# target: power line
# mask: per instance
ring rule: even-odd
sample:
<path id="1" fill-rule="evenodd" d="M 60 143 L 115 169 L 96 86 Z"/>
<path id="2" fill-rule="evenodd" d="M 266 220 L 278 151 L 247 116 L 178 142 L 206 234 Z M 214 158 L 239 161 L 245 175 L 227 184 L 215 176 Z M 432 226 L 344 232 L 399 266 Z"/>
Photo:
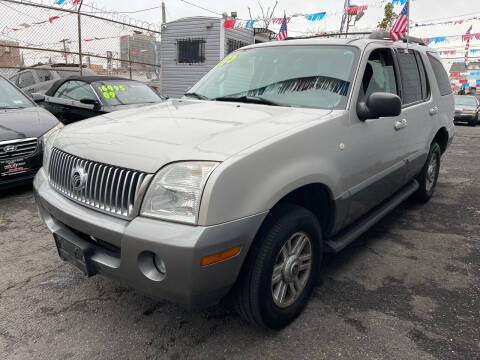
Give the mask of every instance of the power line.
<path id="1" fill-rule="evenodd" d="M 201 9 L 208 12 L 221 16 L 223 16 L 223 14 L 216 12 L 212 10 L 208 9 L 196 4 L 190 2 L 185 0 L 179 0 L 182 2 L 186 3 L 190 5 Z"/>

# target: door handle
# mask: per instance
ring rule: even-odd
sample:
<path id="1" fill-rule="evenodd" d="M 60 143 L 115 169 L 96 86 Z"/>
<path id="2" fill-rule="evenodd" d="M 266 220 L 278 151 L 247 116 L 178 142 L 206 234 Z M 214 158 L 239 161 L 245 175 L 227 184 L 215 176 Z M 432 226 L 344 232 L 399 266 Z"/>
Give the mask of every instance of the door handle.
<path id="1" fill-rule="evenodd" d="M 433 116 L 438 114 L 439 110 L 439 108 L 435 106 L 436 107 L 431 108 L 429 111 L 430 116 Z"/>
<path id="2" fill-rule="evenodd" d="M 396 120 L 395 123 L 394 127 L 397 131 L 402 129 L 406 127 L 407 127 L 407 120 L 405 119 L 401 119 L 403 120 Z"/>

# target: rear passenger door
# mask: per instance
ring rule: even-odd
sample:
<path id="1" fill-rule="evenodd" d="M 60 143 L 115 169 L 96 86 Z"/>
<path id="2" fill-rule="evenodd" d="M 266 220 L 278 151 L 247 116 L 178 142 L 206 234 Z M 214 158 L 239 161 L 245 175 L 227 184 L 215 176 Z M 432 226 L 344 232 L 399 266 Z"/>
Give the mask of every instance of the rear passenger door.
<path id="1" fill-rule="evenodd" d="M 407 169 L 406 174 L 407 180 L 412 179 L 418 175 L 426 161 L 429 149 L 427 145 L 430 131 L 438 111 L 437 106 L 431 94 L 431 88 L 425 65 L 427 59 L 419 52 L 412 49 L 398 48 L 396 53 L 401 80 L 402 118 L 405 122 L 406 139 L 405 144 L 405 151 L 407 163 Z"/>

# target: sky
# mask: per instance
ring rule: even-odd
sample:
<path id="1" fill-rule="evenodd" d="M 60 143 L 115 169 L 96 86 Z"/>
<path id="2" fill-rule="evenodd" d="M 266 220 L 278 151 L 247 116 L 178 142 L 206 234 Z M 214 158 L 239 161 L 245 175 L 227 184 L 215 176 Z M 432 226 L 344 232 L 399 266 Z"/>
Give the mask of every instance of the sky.
<path id="1" fill-rule="evenodd" d="M 321 21 L 312 22 L 302 19 L 293 19 L 289 26 L 289 36 L 300 35 L 304 32 L 313 32 L 339 30 L 341 13 L 344 2 L 343 0 L 279 0 L 274 16 L 281 17 L 285 11 L 288 15 L 298 13 L 313 13 L 327 11 L 327 16 Z M 450 17 L 452 21 L 457 17 L 468 14 L 480 15 L 479 0 L 411 0 L 410 11 L 410 19 L 417 22 Z M 218 13 L 237 11 L 239 18 L 250 19 L 248 7 L 252 10 L 252 17 L 261 17 L 261 12 L 258 0 L 231 0 L 227 1 L 209 0 L 188 0 L 188 1 Z M 464 34 L 471 24 L 473 26 L 472 33 L 480 32 L 480 20 L 470 22 L 459 25 L 439 25 L 412 29 L 411 34 L 422 38 L 426 37 L 456 35 Z M 350 2 L 356 5 L 370 5 L 364 16 L 356 25 L 355 30 L 369 29 L 374 28 L 383 17 L 383 8 L 387 0 L 360 0 Z M 203 10 L 179 0 L 165 0 L 167 11 L 167 21 L 173 20 L 184 17 L 201 15 L 208 16 L 217 16 L 214 14 Z M 101 0 L 102 7 L 121 11 L 131 11 L 160 5 L 160 0 L 145 0 L 137 1 L 133 6 L 131 0 Z M 129 15 L 153 22 L 161 21 L 161 9 L 138 13 Z M 460 41 L 452 42 L 431 46 L 438 48 L 458 48 L 459 52 L 464 45 Z M 275 5 L 275 0 L 261 0 L 260 2 L 265 10 Z M 476 40 L 471 42 L 471 47 L 480 47 L 480 41 Z M 402 10 L 402 5 L 396 5 L 395 9 L 398 14 Z M 273 25 L 272 30 L 279 30 Z M 97 1 L 98 6 L 101 1 Z"/>
<path id="2" fill-rule="evenodd" d="M 422 37 L 444 36 L 465 34 L 468 28 L 473 25 L 472 33 L 480 33 L 480 12 L 479 0 L 411 0 L 410 19 L 415 22 L 429 22 L 429 20 L 455 20 L 462 17 L 478 15 L 479 19 L 459 25 L 439 25 L 411 29 L 411 35 Z M 288 27 L 290 36 L 299 36 L 309 33 L 339 30 L 344 0 L 279 0 L 274 16 L 281 17 L 285 11 L 287 15 L 326 12 L 326 17 L 320 21 L 311 22 L 302 17 L 293 18 Z M 193 16 L 220 16 L 215 14 L 236 11 L 240 19 L 250 19 L 248 7 L 250 7 L 253 18 L 262 17 L 259 0 L 232 0 L 227 1 L 209 0 L 186 0 L 191 3 L 213 11 L 213 13 L 199 8 L 180 0 L 165 0 L 167 12 L 167 21 Z M 24 42 L 40 43 L 57 42 L 65 38 L 75 38 L 75 20 L 70 17 L 57 20 L 53 23 L 15 32 L 10 31 L 6 35 Z M 33 22 L 36 18 L 47 19 L 55 12 L 37 10 L 23 6 L 12 10 L 12 4 L 0 0 L 2 7 L 0 14 L 0 23 L 4 27 L 17 27 L 23 22 Z M 107 12 L 132 12 L 161 5 L 161 0 L 84 0 L 85 4 L 90 4 Z M 351 0 L 356 5 L 369 5 L 364 16 L 351 31 L 360 31 L 375 28 L 383 16 L 383 7 L 389 0 Z M 84 38 L 107 36 L 111 34 L 121 35 L 120 30 L 107 27 L 103 24 L 98 25 L 85 23 L 83 27 Z M 161 21 L 161 8 L 125 14 L 127 16 L 159 25 Z M 458 53 L 457 58 L 462 56 L 465 44 L 458 40 L 431 46 L 440 49 L 456 49 Z M 275 5 L 275 0 L 260 0 L 265 11 Z M 28 0 L 33 2 L 56 6 L 56 0 Z M 470 48 L 480 48 L 480 40 L 473 40 Z M 72 0 L 66 0 L 62 6 L 71 7 Z M 395 12 L 400 13 L 402 5 L 395 5 Z M 118 40 L 111 40 L 112 45 L 118 46 Z M 84 11 L 92 11 L 90 7 L 84 5 Z M 95 47 L 95 41 L 84 45 Z M 278 26 L 271 26 L 272 31 L 278 30 Z M 446 63 L 455 61 L 446 59 Z"/>

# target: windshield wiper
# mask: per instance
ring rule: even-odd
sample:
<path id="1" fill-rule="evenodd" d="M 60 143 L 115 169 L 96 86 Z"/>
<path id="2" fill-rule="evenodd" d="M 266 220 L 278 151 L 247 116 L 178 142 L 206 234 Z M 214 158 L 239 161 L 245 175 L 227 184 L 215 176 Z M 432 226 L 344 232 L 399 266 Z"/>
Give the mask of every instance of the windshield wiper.
<path id="1" fill-rule="evenodd" d="M 26 107 L 14 106 L 0 106 L 0 110 L 9 109 L 23 109 Z"/>
<path id="2" fill-rule="evenodd" d="M 291 105 L 281 103 L 270 100 L 262 97 L 256 96 L 225 96 L 212 99 L 218 101 L 235 102 L 254 103 L 275 106 L 280 106 L 291 107 Z"/>
<path id="3" fill-rule="evenodd" d="M 189 97 L 194 97 L 201 100 L 209 100 L 211 99 L 203 95 L 193 92 L 188 92 L 183 95 Z"/>

